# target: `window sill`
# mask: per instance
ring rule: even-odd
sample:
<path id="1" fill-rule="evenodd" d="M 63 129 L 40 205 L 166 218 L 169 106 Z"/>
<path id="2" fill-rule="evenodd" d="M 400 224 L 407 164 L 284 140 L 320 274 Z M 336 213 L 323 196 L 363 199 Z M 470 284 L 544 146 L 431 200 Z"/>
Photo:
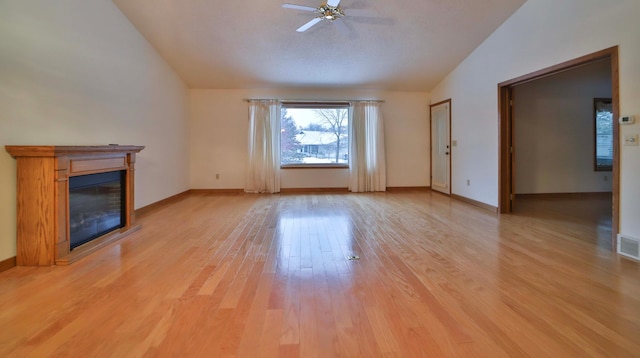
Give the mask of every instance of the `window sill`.
<path id="1" fill-rule="evenodd" d="M 344 164 L 290 164 L 288 165 L 281 165 L 280 169 L 286 170 L 291 169 L 348 169 L 349 167 L 348 165 Z"/>

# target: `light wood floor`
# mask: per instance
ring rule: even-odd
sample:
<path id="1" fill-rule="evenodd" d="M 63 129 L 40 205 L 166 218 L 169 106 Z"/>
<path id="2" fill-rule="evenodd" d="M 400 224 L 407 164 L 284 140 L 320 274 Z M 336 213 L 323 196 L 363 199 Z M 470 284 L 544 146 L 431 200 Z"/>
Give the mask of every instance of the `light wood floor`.
<path id="1" fill-rule="evenodd" d="M 68 267 L 27 268 L 19 267 L 0 273 L 0 357 L 178 357 L 522 357 L 638 357 L 640 353 L 640 264 L 617 256 L 596 244 L 597 224 L 576 220 L 566 223 L 552 215 L 513 214 L 500 216 L 435 193 L 410 192 L 381 194 L 255 195 L 193 195 L 141 217 L 143 230 Z M 346 260 L 348 255 L 358 255 L 361 260 Z"/>
<path id="2" fill-rule="evenodd" d="M 559 225 L 566 230 L 571 230 L 575 228 L 579 231 L 588 231 L 582 236 L 573 235 L 574 238 L 608 249 L 612 248 L 612 193 L 580 193 L 578 194 L 553 194 L 531 195 L 518 195 L 514 203 L 514 215 L 540 219 Z"/>

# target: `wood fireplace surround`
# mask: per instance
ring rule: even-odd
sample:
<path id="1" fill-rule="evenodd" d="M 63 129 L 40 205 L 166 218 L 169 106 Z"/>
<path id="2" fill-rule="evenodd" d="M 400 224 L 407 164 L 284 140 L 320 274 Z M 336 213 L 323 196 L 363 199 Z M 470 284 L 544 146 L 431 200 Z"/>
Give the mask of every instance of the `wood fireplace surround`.
<path id="1" fill-rule="evenodd" d="M 105 146 L 6 146 L 6 150 L 17 160 L 17 244 L 16 265 L 21 266 L 34 266 L 67 265 L 139 229 L 141 225 L 135 224 L 134 197 L 135 154 L 143 150 L 145 146 L 117 145 Z M 70 251 L 69 212 L 69 178 L 75 176 L 108 172 L 125 171 L 124 191 L 125 195 L 123 227 L 95 239 Z"/>

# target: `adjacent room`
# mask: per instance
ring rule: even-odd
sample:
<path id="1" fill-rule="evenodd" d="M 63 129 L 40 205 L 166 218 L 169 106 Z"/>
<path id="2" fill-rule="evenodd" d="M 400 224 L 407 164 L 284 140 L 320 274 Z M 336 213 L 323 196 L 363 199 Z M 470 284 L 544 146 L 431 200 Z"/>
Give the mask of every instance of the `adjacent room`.
<path id="1" fill-rule="evenodd" d="M 111 0 L 0 0 L 0 177 L 0 326 L 0 356 L 185 357 L 515 357 L 635 357 L 640 350 L 640 261 L 640 46 L 639 1 L 633 0 L 475 0 L 329 1 Z"/>
<path id="2" fill-rule="evenodd" d="M 548 215 L 568 221 L 589 221 L 598 229 L 596 236 L 584 236 L 595 245 L 606 248 L 611 246 L 613 152 L 611 104 L 612 98 L 611 58 L 606 58 L 576 67 L 557 74 L 514 86 L 513 126 L 514 138 L 514 212 L 519 215 Z M 597 122 L 600 105 L 603 101 L 608 103 L 606 123 Z"/>

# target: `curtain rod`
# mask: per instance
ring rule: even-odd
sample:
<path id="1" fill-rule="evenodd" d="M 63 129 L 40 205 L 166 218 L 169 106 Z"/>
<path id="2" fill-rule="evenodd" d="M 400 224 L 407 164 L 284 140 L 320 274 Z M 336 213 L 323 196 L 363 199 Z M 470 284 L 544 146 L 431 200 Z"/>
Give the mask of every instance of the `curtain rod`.
<path id="1" fill-rule="evenodd" d="M 246 98 L 242 100 L 247 102 L 258 101 L 267 101 L 276 100 L 281 102 L 298 103 L 338 103 L 353 102 L 364 101 L 371 102 L 384 103 L 384 100 L 368 99 L 357 99 L 335 100 L 298 100 L 276 99 L 269 99 L 265 98 L 259 99 L 248 99 Z"/>

